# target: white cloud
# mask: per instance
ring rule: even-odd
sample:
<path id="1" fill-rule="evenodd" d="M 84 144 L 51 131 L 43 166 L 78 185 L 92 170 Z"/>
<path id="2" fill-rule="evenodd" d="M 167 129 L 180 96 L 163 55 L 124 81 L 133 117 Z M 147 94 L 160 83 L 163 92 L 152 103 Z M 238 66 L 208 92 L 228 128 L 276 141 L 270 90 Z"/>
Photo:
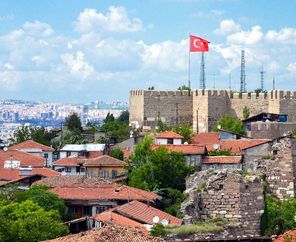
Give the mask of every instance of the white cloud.
<path id="1" fill-rule="evenodd" d="M 284 28 L 279 31 L 278 32 L 273 30 L 268 31 L 265 37 L 266 39 L 267 40 L 273 42 L 278 42 L 286 44 L 296 44 L 296 29 L 294 28 Z"/>
<path id="2" fill-rule="evenodd" d="M 296 62 L 292 63 L 291 63 L 287 66 L 287 70 L 293 74 L 296 74 Z"/>
<path id="3" fill-rule="evenodd" d="M 68 53 L 61 56 L 61 57 L 63 61 L 67 66 L 69 68 L 70 72 L 74 77 L 76 74 L 76 77 L 81 78 L 84 80 L 94 73 L 94 68 L 85 60 L 85 56 L 83 52 L 81 51 L 77 51 L 76 56 L 72 54 Z"/>
<path id="4" fill-rule="evenodd" d="M 14 66 L 8 63 L 5 63 L 4 66 L 5 69 L 8 70 L 13 70 L 14 68 Z"/>
<path id="5" fill-rule="evenodd" d="M 23 26 L 23 30 L 28 34 L 36 36 L 41 36 L 46 37 L 50 36 L 55 32 L 49 24 L 37 21 L 34 22 L 26 22 Z"/>
<path id="6" fill-rule="evenodd" d="M 250 31 L 240 31 L 227 36 L 227 42 L 229 43 L 236 44 L 249 45 L 253 45 L 257 43 L 261 40 L 262 40 L 263 34 L 260 26 L 256 25 L 257 26 L 253 26 Z"/>
<path id="7" fill-rule="evenodd" d="M 138 18 L 130 18 L 125 8 L 121 7 L 110 6 L 108 11 L 105 15 L 101 12 L 97 12 L 96 9 L 86 9 L 80 13 L 78 19 L 75 24 L 76 26 L 76 30 L 80 32 L 103 31 L 103 30 L 113 32 L 138 32 L 143 30 L 143 26 L 142 21 Z"/>
<path id="8" fill-rule="evenodd" d="M 214 30 L 214 33 L 217 34 L 223 35 L 239 31 L 241 29 L 240 25 L 236 23 L 231 19 L 225 19 L 220 22 L 220 25 L 218 29 Z"/>

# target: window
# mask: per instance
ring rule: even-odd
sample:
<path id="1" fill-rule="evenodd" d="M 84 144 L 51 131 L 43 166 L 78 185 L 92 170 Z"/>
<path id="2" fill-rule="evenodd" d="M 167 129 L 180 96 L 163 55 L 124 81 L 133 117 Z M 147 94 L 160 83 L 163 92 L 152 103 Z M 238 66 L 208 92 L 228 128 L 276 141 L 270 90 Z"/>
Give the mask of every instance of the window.
<path id="1" fill-rule="evenodd" d="M 65 172 L 67 173 L 71 173 L 71 167 L 65 167 Z"/>
<path id="2" fill-rule="evenodd" d="M 83 207 L 83 215 L 86 216 L 91 216 L 91 207 Z"/>
<path id="3" fill-rule="evenodd" d="M 173 144 L 173 139 L 169 138 L 167 140 L 167 144 Z"/>
<path id="4" fill-rule="evenodd" d="M 44 158 L 47 159 L 48 159 L 48 154 L 46 153 L 44 153 Z"/>
<path id="5" fill-rule="evenodd" d="M 112 170 L 112 178 L 116 177 L 117 173 L 117 171 L 116 170 Z"/>
<path id="6" fill-rule="evenodd" d="M 109 172 L 107 170 L 103 169 L 99 171 L 99 177 L 104 178 L 109 178 Z"/>
<path id="7" fill-rule="evenodd" d="M 66 154 L 67 157 L 71 156 L 71 151 L 67 151 Z"/>
<path id="8" fill-rule="evenodd" d="M 105 206 L 99 206 L 97 207 L 96 208 L 96 214 L 99 214 L 107 210 L 108 208 Z"/>
<path id="9" fill-rule="evenodd" d="M 277 155 L 278 154 L 278 150 L 273 150 L 273 155 Z"/>

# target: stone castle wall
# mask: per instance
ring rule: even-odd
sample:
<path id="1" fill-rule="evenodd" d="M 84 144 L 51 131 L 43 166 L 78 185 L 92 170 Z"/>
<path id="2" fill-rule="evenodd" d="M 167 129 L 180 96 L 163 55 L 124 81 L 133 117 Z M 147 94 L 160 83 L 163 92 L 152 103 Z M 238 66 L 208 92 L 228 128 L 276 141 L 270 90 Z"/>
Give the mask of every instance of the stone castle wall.
<path id="1" fill-rule="evenodd" d="M 226 113 L 236 118 L 242 119 L 244 106 L 248 108 L 251 116 L 264 112 L 279 113 L 288 115 L 288 122 L 296 121 L 296 92 L 274 90 L 267 93 L 241 93 L 232 93 L 228 90 L 194 90 L 189 93 L 188 91 L 154 91 L 141 90 L 139 91 L 130 91 L 130 122 L 137 122 L 142 126 L 154 128 L 156 123 L 155 120 L 160 119 L 170 125 L 175 125 L 179 123 L 186 123 L 192 125 L 194 132 L 205 132 L 210 131 L 217 121 L 222 118 Z"/>
<path id="2" fill-rule="evenodd" d="M 182 203 L 181 210 L 185 215 L 184 222 L 191 223 L 195 221 L 204 221 L 215 218 L 221 218 L 225 219 L 236 227 L 236 235 L 247 236 L 260 236 L 260 224 L 261 216 L 264 211 L 264 205 L 263 188 L 260 180 L 256 177 L 251 177 L 244 179 L 240 171 L 236 171 L 224 170 L 226 171 L 215 172 L 212 174 L 208 174 L 207 171 L 203 171 L 187 179 L 186 184 L 187 192 L 189 196 L 187 200 Z"/>

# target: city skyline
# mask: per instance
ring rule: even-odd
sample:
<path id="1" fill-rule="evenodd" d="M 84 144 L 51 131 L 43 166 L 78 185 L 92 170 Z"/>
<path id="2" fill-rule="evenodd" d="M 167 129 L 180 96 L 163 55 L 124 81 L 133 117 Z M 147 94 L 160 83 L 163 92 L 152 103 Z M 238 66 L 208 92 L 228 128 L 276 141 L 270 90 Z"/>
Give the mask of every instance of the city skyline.
<path id="1" fill-rule="evenodd" d="M 0 1 L 0 99 L 14 99 L 35 100 L 47 102 L 82 103 L 100 99 L 108 101 L 115 100 L 127 101 L 129 89 L 143 89 L 153 85 L 157 89 L 174 89 L 188 82 L 188 38 L 189 32 L 211 41 L 209 53 L 206 53 L 206 83 L 208 88 L 213 88 L 214 82 L 217 89 L 228 88 L 229 73 L 233 89 L 239 90 L 240 60 L 241 49 L 245 49 L 247 90 L 250 91 L 260 87 L 260 72 L 264 69 L 265 89 L 272 90 L 272 81 L 275 76 L 276 88 L 289 90 L 294 89 L 296 69 L 296 27 L 293 20 L 293 10 L 296 6 L 296 1 L 282 2 L 274 1 L 200 0 L 177 0 L 149 1 L 144 4 L 137 1 L 42 1 Z M 191 81 L 193 89 L 199 87 L 200 54 L 191 54 Z"/>

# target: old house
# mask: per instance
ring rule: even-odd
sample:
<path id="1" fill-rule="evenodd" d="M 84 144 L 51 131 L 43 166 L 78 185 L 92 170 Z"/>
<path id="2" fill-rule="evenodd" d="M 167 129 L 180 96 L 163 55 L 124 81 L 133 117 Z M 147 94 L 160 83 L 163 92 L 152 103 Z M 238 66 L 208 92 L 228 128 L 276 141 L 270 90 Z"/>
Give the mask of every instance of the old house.
<path id="1" fill-rule="evenodd" d="M 202 170 L 213 169 L 237 169 L 242 170 L 242 156 L 205 156 L 204 158 L 203 156 L 201 168 Z"/>
<path id="2" fill-rule="evenodd" d="M 159 223 L 165 225 L 181 225 L 182 220 L 151 206 L 151 205 L 147 204 L 137 201 L 132 201 L 122 205 L 111 209 L 107 211 L 92 217 L 95 222 L 94 225 L 96 227 L 102 227 L 104 223 L 108 222 L 112 222 L 117 224 L 128 225 L 135 227 L 143 227 L 150 231 L 154 224 Z"/>
<path id="3" fill-rule="evenodd" d="M 125 185 L 111 184 L 72 184 L 74 185 L 62 186 L 57 186 L 49 190 L 52 192 L 62 199 L 63 199 L 67 208 L 69 213 L 75 214 L 75 217 L 78 218 L 85 216 L 93 216 L 109 209 L 116 206 L 121 205 L 130 201 L 137 200 L 145 202 L 150 202 L 152 203 L 161 198 L 156 194 L 139 189 L 131 187 Z"/>
<path id="4" fill-rule="evenodd" d="M 52 167 L 53 158 L 53 154 L 54 150 L 53 148 L 39 143 L 32 140 L 27 140 L 23 142 L 12 146 L 8 149 L 11 150 L 19 151 L 23 152 L 39 156 L 43 158 L 44 158 L 44 167 Z"/>
<path id="5" fill-rule="evenodd" d="M 67 144 L 60 150 L 59 151 L 59 159 L 61 159 L 72 156 L 77 156 L 87 158 L 91 158 L 99 156 L 105 154 L 107 148 L 105 144 Z"/>
<path id="6" fill-rule="evenodd" d="M 159 134 L 156 134 L 154 137 L 154 143 L 159 145 L 163 145 L 170 144 L 178 145 L 182 144 L 182 140 L 184 137 L 172 131 L 165 131 Z"/>

